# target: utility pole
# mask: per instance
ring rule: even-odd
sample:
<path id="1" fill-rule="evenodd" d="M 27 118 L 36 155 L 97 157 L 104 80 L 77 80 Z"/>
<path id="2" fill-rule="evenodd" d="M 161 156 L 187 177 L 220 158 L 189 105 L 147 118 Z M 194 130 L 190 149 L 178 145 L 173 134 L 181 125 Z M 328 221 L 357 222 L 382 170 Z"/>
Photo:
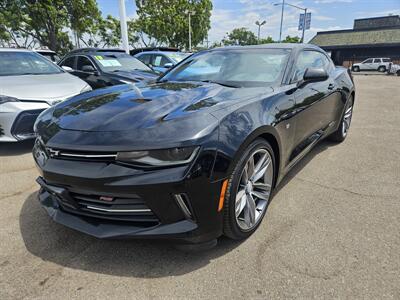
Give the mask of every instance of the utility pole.
<path id="1" fill-rule="evenodd" d="M 307 8 L 305 8 L 304 11 L 304 15 L 302 32 L 301 43 L 304 43 L 305 32 L 306 24 Z"/>
<path id="2" fill-rule="evenodd" d="M 257 20 L 255 23 L 258 27 L 258 45 L 260 41 L 260 30 L 261 26 L 265 25 L 266 23 L 266 21 L 265 20 L 261 22 Z"/>
<path id="3" fill-rule="evenodd" d="M 192 40 L 191 42 L 192 37 L 191 22 L 191 16 L 195 14 L 195 11 L 187 10 L 186 9 L 185 13 L 188 14 L 188 24 L 189 28 L 188 32 L 189 40 L 189 52 L 191 52 L 192 44 Z"/>
<path id="4" fill-rule="evenodd" d="M 128 36 L 127 21 L 125 4 L 125 0 L 119 0 L 119 9 L 120 19 L 121 35 L 123 47 L 125 51 L 125 52 L 129 54 L 129 45 Z"/>

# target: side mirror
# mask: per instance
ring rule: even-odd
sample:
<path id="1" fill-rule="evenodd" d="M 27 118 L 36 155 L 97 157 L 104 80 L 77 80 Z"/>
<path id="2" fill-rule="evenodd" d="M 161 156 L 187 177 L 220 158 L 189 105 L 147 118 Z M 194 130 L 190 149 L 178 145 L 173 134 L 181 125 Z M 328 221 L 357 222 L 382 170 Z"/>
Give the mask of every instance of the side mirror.
<path id="1" fill-rule="evenodd" d="M 308 83 L 315 82 L 319 82 L 327 80 L 329 77 L 327 73 L 324 69 L 320 68 L 307 68 L 304 74 L 302 82 L 303 85 Z"/>
<path id="2" fill-rule="evenodd" d="M 82 68 L 83 73 L 84 72 L 93 73 L 96 71 L 94 67 L 90 65 L 84 65 Z"/>
<path id="3" fill-rule="evenodd" d="M 67 72 L 73 72 L 74 70 L 70 67 L 66 66 L 62 66 L 62 69 Z"/>
<path id="4" fill-rule="evenodd" d="M 169 68 L 173 67 L 173 64 L 171 63 L 166 63 L 166 65 L 165 63 L 163 67 L 165 68 Z"/>

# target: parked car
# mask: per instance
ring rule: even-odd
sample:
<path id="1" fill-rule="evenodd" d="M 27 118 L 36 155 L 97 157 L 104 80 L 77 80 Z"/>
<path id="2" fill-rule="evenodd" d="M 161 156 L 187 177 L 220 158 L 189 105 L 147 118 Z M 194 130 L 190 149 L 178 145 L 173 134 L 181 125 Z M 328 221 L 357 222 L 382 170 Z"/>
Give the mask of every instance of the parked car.
<path id="1" fill-rule="evenodd" d="M 389 58 L 369 58 L 360 63 L 353 64 L 352 69 L 354 72 L 365 71 L 375 71 L 384 72 L 388 70 L 391 59 Z"/>
<path id="2" fill-rule="evenodd" d="M 63 58 L 59 63 L 59 65 L 73 74 L 86 81 L 93 89 L 122 84 L 138 82 L 144 80 L 155 80 L 159 75 L 150 68 L 140 61 L 121 50 L 115 49 L 106 49 L 86 48 L 72 51 Z"/>
<path id="3" fill-rule="evenodd" d="M 390 63 L 389 67 L 387 71 L 388 74 L 391 75 L 395 75 L 400 76 L 400 65 L 398 64 Z"/>
<path id="4" fill-rule="evenodd" d="M 111 87 L 73 98 L 47 111 L 34 125 L 39 135 L 32 154 L 42 174 L 37 180 L 41 187 L 38 199 L 54 221 L 99 238 L 166 238 L 210 246 L 223 234 L 234 239 L 245 239 L 256 230 L 265 214 L 274 189 L 291 168 L 321 140 L 328 137 L 335 142 L 342 142 L 348 134 L 353 110 L 355 90 L 351 74 L 344 68 L 335 66 L 325 52 L 316 46 L 305 44 L 271 44 L 253 46 L 220 48 L 199 52 L 174 68 L 156 82 Z"/>
<path id="5" fill-rule="evenodd" d="M 28 50 L 0 48 L 0 142 L 13 142 L 34 137 L 33 125 L 37 117 L 41 112 L 55 104 L 80 93 L 91 90 L 90 86 L 78 78 L 69 74 L 56 65 L 37 53 Z"/>
<path id="6" fill-rule="evenodd" d="M 49 49 L 44 49 L 38 48 L 40 49 L 33 49 L 33 51 L 40 54 L 54 63 L 56 63 L 60 61 L 60 58 L 56 52 Z"/>
<path id="7" fill-rule="evenodd" d="M 160 72 L 164 73 L 168 70 L 184 59 L 191 55 L 193 53 L 188 53 L 172 51 L 147 51 L 145 52 L 141 52 L 135 55 L 135 57 L 147 65 Z"/>

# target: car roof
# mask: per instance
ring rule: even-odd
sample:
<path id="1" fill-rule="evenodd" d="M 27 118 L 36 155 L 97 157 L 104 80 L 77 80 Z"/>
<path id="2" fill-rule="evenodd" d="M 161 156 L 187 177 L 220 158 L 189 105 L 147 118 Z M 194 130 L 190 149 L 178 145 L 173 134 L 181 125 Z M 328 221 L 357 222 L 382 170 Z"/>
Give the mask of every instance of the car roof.
<path id="1" fill-rule="evenodd" d="M 56 54 L 56 52 L 52 50 L 48 49 L 33 49 L 34 52 L 41 53 L 47 53 Z"/>
<path id="2" fill-rule="evenodd" d="M 113 49 L 95 48 L 82 48 L 80 49 L 76 49 L 71 51 L 66 55 L 79 54 L 83 54 L 92 55 L 101 53 L 105 54 L 114 53 L 126 53 L 124 50 L 120 49 Z"/>
<path id="3" fill-rule="evenodd" d="M 256 49 L 291 49 L 289 50 L 313 49 L 321 51 L 322 50 L 321 48 L 317 46 L 312 44 L 298 43 L 270 43 L 268 44 L 253 45 L 245 46 L 230 46 L 220 47 L 212 49 L 208 49 L 211 51 L 226 50 L 234 49 L 232 50 Z"/>
<path id="4" fill-rule="evenodd" d="M 177 51 L 159 51 L 155 50 L 153 51 L 146 51 L 140 52 L 136 54 L 135 53 L 135 57 L 136 55 L 140 56 L 138 55 L 151 54 L 175 54 L 180 53 L 185 54 L 189 54 L 189 53 Z"/>
<path id="5" fill-rule="evenodd" d="M 22 48 L 0 48 L 0 52 L 32 52 L 31 50 Z"/>

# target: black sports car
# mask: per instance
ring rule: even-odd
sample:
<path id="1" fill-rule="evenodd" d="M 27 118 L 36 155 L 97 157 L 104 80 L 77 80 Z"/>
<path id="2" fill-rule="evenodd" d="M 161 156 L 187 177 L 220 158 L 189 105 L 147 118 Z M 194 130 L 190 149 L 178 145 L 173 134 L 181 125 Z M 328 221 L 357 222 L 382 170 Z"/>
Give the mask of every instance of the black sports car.
<path id="1" fill-rule="evenodd" d="M 108 49 L 84 48 L 74 50 L 67 54 L 58 64 L 62 68 L 85 81 L 94 89 L 127 83 L 135 83 L 141 81 L 155 81 L 160 75 L 145 64 L 121 50 L 117 49 Z"/>
<path id="2" fill-rule="evenodd" d="M 37 181 L 41 186 L 39 201 L 55 221 L 75 229 L 100 238 L 134 237 L 139 238 L 169 238 L 191 243 L 213 244 L 223 234 L 234 239 L 244 239 L 254 232 L 265 215 L 273 190 L 287 172 L 319 141 L 326 137 L 338 142 L 343 141 L 349 131 L 355 93 L 352 77 L 345 68 L 335 66 L 323 50 L 312 45 L 296 44 L 279 44 L 275 45 L 220 48 L 201 52 L 183 61 L 154 83 L 127 84 L 81 94 L 42 113 L 35 125 L 38 136 L 33 153 L 41 174 Z"/>

